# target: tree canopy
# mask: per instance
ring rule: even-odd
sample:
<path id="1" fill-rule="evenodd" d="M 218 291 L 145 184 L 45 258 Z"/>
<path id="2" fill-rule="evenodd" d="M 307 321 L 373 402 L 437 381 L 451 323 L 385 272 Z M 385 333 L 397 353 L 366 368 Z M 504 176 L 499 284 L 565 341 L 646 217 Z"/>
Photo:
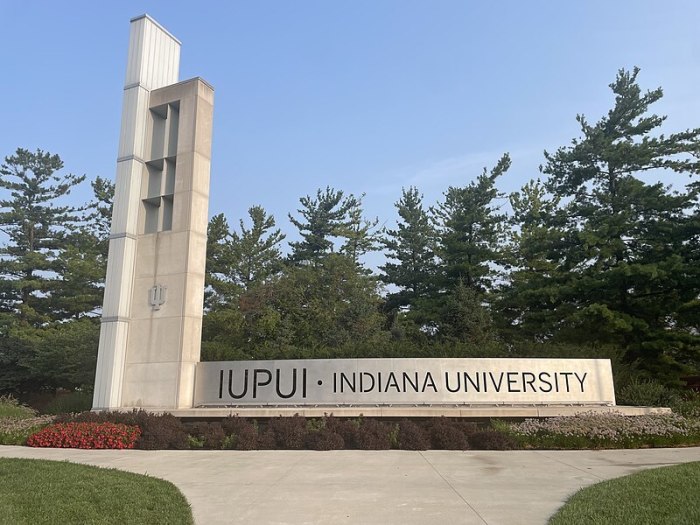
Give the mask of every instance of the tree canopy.
<path id="1" fill-rule="evenodd" d="M 512 163 L 507 153 L 444 192 L 438 203 L 426 203 L 418 187 L 403 188 L 395 206 L 397 221 L 379 229 L 379 219 L 366 217 L 362 195 L 356 196 L 328 186 L 300 198 L 296 213 L 287 215 L 294 230 L 288 243 L 277 220 L 260 205 L 249 207 L 247 217 L 230 222 L 224 214 L 215 215 L 209 223 L 202 356 L 208 360 L 331 357 L 440 357 L 503 356 L 612 357 L 622 382 L 641 377 L 679 386 L 682 375 L 700 371 L 700 128 L 668 133 L 666 118 L 651 111 L 664 94 L 661 89 L 642 91 L 636 70 L 620 70 L 612 84 L 612 108 L 594 123 L 578 114 L 579 135 L 568 144 L 546 152 L 539 172 L 508 197 L 497 188 Z M 65 198 L 85 177 L 64 173 L 60 157 L 44 152 L 19 149 L 0 167 L 0 322 L 0 393 L 56 386 L 74 388 L 91 384 L 99 329 L 98 321 L 106 262 L 113 184 L 98 177 L 92 183 L 94 198 L 84 206 L 69 206 Z M 689 176 L 686 186 L 671 186 L 668 174 Z M 384 259 L 374 269 L 367 254 L 379 250 Z"/>

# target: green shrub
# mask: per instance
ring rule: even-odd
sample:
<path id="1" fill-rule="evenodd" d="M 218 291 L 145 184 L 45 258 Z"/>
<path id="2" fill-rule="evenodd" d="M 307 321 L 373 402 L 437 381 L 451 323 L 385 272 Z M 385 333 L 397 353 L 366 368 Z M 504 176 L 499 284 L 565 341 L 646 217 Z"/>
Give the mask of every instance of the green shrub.
<path id="1" fill-rule="evenodd" d="M 60 414 L 77 413 L 91 410 L 92 406 L 92 394 L 85 392 L 76 391 L 57 396 L 44 407 L 42 413 L 56 415 Z"/>
<path id="2" fill-rule="evenodd" d="M 432 418 L 427 425 L 427 429 L 430 435 L 431 443 L 433 449 L 444 450 L 465 450 L 469 448 L 466 436 L 462 428 L 452 420 L 442 417 L 438 418 Z"/>
<path id="3" fill-rule="evenodd" d="M 392 426 L 375 419 L 363 419 L 359 427 L 359 431 L 356 438 L 356 443 L 358 448 L 364 450 L 386 450 L 391 448 L 391 436 Z"/>
<path id="4" fill-rule="evenodd" d="M 700 392 L 696 392 L 688 391 L 676 397 L 669 405 L 675 413 L 690 418 L 700 418 Z"/>
<path id="5" fill-rule="evenodd" d="M 661 384 L 652 380 L 634 380 L 621 389 L 617 397 L 617 403 L 621 405 L 642 406 L 668 406 L 674 398 L 674 392 Z"/>
<path id="6" fill-rule="evenodd" d="M 518 442 L 513 436 L 491 429 L 485 429 L 468 434 L 468 442 L 471 449 L 478 450 L 512 450 L 520 448 Z"/>
<path id="7" fill-rule="evenodd" d="M 398 448 L 405 450 L 426 450 L 430 448 L 430 439 L 428 433 L 420 426 L 416 423 L 408 419 L 402 419 L 398 425 L 398 434 L 397 438 L 398 442 Z"/>
<path id="8" fill-rule="evenodd" d="M 222 449 L 227 436 L 226 435 L 221 424 L 217 422 L 198 422 L 194 423 L 189 423 L 185 424 L 185 428 L 189 435 L 189 440 L 190 448 Z"/>
<path id="9" fill-rule="evenodd" d="M 313 450 L 325 451 L 328 450 L 337 450 L 345 448 L 345 443 L 341 435 L 327 428 L 322 428 L 308 433 L 306 439 L 306 448 Z"/>
<path id="10" fill-rule="evenodd" d="M 294 450 L 303 449 L 306 440 L 307 432 L 307 425 L 305 419 L 297 415 L 290 417 L 277 417 L 268 421 L 266 430 L 272 434 L 277 448 Z"/>
<path id="11" fill-rule="evenodd" d="M 188 448 L 191 449 L 203 449 L 204 447 L 204 440 L 191 435 L 188 435 Z"/>

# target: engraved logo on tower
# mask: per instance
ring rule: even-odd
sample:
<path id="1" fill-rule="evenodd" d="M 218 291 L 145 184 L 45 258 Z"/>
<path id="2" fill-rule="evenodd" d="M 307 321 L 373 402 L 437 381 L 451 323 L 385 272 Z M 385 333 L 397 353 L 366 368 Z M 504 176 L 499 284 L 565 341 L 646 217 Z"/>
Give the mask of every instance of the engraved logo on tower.
<path id="1" fill-rule="evenodd" d="M 149 291 L 149 303 L 154 311 L 160 310 L 160 308 L 166 301 L 167 286 L 159 284 L 152 287 Z"/>

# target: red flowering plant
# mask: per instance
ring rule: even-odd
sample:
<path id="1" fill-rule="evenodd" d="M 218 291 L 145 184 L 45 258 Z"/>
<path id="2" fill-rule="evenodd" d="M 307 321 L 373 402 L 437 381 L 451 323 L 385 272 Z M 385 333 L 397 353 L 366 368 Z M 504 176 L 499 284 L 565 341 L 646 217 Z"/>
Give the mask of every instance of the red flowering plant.
<path id="1" fill-rule="evenodd" d="M 70 423 L 59 423 L 48 426 L 31 435 L 27 440 L 27 445 L 34 447 L 72 448 L 91 449 L 133 449 L 141 434 L 141 429 L 137 426 L 104 422 L 72 422 Z"/>

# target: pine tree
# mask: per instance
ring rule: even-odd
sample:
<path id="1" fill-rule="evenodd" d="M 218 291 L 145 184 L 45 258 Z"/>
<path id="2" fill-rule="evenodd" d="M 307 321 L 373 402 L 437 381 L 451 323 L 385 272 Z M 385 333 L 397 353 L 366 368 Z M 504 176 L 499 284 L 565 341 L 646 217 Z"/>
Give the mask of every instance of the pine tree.
<path id="1" fill-rule="evenodd" d="M 332 357 L 336 349 L 345 346 L 353 347 L 381 339 L 384 320 L 379 310 L 381 300 L 377 291 L 376 279 L 358 271 L 356 264 L 345 255 L 334 253 L 321 258 L 315 266 L 305 265 L 287 267 L 280 279 L 268 285 L 265 302 L 266 308 L 260 308 L 266 322 L 275 319 L 275 332 L 285 335 L 285 343 L 304 351 L 324 352 L 323 357 Z M 307 353 L 306 357 L 321 357 L 321 355 Z M 278 315 L 272 317 L 269 307 Z"/>
<path id="2" fill-rule="evenodd" d="M 112 205 L 114 196 L 114 183 L 98 176 L 91 184 L 93 191 L 93 200 L 85 207 L 88 211 L 77 228 L 67 234 L 65 247 L 57 261 L 56 271 L 59 277 L 53 285 L 50 300 L 51 307 L 55 318 L 64 319 L 76 319 L 86 316 L 96 316 L 103 303 L 104 284 L 106 273 Z"/>
<path id="3" fill-rule="evenodd" d="M 207 261 L 207 271 L 206 284 L 209 289 L 205 297 L 205 303 L 209 309 L 216 305 L 235 305 L 242 293 L 264 283 L 280 271 L 283 264 L 279 243 L 286 237 L 279 229 L 275 229 L 275 221 L 273 216 L 268 215 L 262 206 L 252 206 L 248 211 L 252 226 L 247 227 L 243 219 L 239 221 L 240 232 L 231 230 L 223 213 L 215 216 L 210 220 L 208 228 Z"/>
<path id="4" fill-rule="evenodd" d="M 281 270 L 282 264 L 280 245 L 285 236 L 280 229 L 275 229 L 275 220 L 273 216 L 267 214 L 263 207 L 258 205 L 249 208 L 248 212 L 252 223 L 250 228 L 246 227 L 244 221 L 240 220 L 240 233 L 234 231 L 231 235 L 231 247 L 235 263 L 233 267 L 233 279 L 247 289 L 266 282 Z"/>
<path id="5" fill-rule="evenodd" d="M 64 167 L 60 157 L 38 150 L 34 153 L 19 148 L 14 155 L 6 158 L 0 170 L 0 190 L 4 190 L 0 204 L 0 226 L 6 235 L 5 242 L 0 249 L 0 339 L 0 391 L 22 392 L 51 387 L 71 388 L 92 385 L 100 326 L 96 314 L 101 304 L 107 254 L 108 218 L 111 208 L 112 184 L 98 178 L 93 184 L 96 200 L 82 208 L 59 204 L 84 177 L 57 173 Z"/>
<path id="6" fill-rule="evenodd" d="M 551 154 L 545 153 L 546 163 L 541 172 L 549 176 L 546 189 L 566 203 L 562 213 L 569 239 L 547 257 L 557 264 L 559 273 L 568 272 L 570 277 L 561 300 L 560 336 L 575 339 L 583 336 L 620 345 L 628 350 L 628 358 L 640 358 L 646 367 L 661 373 L 678 364 L 700 363 L 698 356 L 699 340 L 695 331 L 679 328 L 682 306 L 698 298 L 697 261 L 690 258 L 687 247 L 694 242 L 690 211 L 696 203 L 697 191 L 693 187 L 684 193 L 673 192 L 661 183 L 649 184 L 641 178 L 645 171 L 660 175 L 666 170 L 679 173 L 698 174 L 700 170 L 697 154 L 700 149 L 700 128 L 667 135 L 657 133 L 665 118 L 647 112 L 663 95 L 661 88 L 643 93 L 636 81 L 640 69 L 631 72 L 621 70 L 610 87 L 615 95 L 615 106 L 596 124 L 591 126 L 583 115 L 577 116 L 583 137 Z"/>
<path id="7" fill-rule="evenodd" d="M 496 188 L 496 180 L 509 169 L 511 162 L 508 154 L 504 154 L 493 169 L 489 173 L 485 168 L 477 180 L 464 187 L 450 187 L 445 193 L 445 200 L 432 210 L 439 235 L 439 244 L 438 253 L 441 260 L 442 288 L 445 292 L 451 290 L 461 281 L 465 286 L 484 292 L 491 289 L 495 271 L 494 265 L 502 262 L 501 247 L 505 231 L 505 215 L 499 212 L 501 205 L 497 201 L 504 197 Z"/>
<path id="8" fill-rule="evenodd" d="M 400 219 L 397 224 L 397 229 L 386 231 L 382 242 L 386 249 L 387 262 L 379 269 L 385 274 L 380 277 L 383 282 L 398 287 L 398 291 L 388 294 L 387 299 L 387 306 L 391 309 L 407 307 L 416 314 L 420 301 L 432 295 L 435 283 L 436 265 L 436 233 L 427 211 L 423 208 L 422 197 L 417 188 L 411 187 L 403 189 L 401 199 L 395 203 Z"/>
<path id="9" fill-rule="evenodd" d="M 490 314 L 483 302 L 483 296 L 473 288 L 466 286 L 461 280 L 456 285 L 446 299 L 439 328 L 439 333 L 442 341 L 465 343 L 475 346 L 489 347 L 493 348 L 497 342 L 496 331 Z"/>
<path id="10" fill-rule="evenodd" d="M 544 340 L 552 336 L 552 330 L 559 312 L 561 294 L 565 291 L 569 273 L 559 271 L 559 259 L 552 259 L 553 253 L 563 253 L 571 247 L 572 239 L 567 235 L 565 214 L 560 207 L 560 198 L 548 196 L 541 180 L 529 182 L 516 192 L 509 196 L 512 212 L 509 222 L 511 226 L 506 247 L 506 258 L 509 269 L 506 280 L 499 287 L 495 307 L 498 313 L 496 317 L 500 330 L 519 340 Z"/>
<path id="11" fill-rule="evenodd" d="M 207 244 L 205 284 L 205 295 L 204 306 L 207 311 L 217 307 L 234 305 L 241 291 L 240 285 L 233 276 L 233 269 L 237 261 L 231 245 L 231 233 L 226 216 L 222 213 L 216 215 L 209 221 L 207 235 Z"/>
<path id="12" fill-rule="evenodd" d="M 289 213 L 289 218 L 292 223 L 299 231 L 302 237 L 301 241 L 288 243 L 292 249 L 290 260 L 296 263 L 316 263 L 324 256 L 334 252 L 335 248 L 335 242 L 351 225 L 348 215 L 351 210 L 356 207 L 356 199 L 352 196 L 345 198 L 342 191 L 326 187 L 325 191 L 318 190 L 315 198 L 307 196 L 300 198 L 301 208 L 297 210 L 302 219 L 296 219 Z"/>
<path id="13" fill-rule="evenodd" d="M 279 245 L 285 236 L 276 228 L 274 217 L 268 216 L 262 206 L 252 206 L 248 211 L 252 226 L 247 227 L 244 221 L 240 220 L 240 232 L 231 232 L 223 213 L 213 217 L 209 224 L 205 304 L 207 312 L 203 321 L 203 340 L 208 353 L 213 346 L 228 353 L 232 348 L 249 352 L 251 347 L 261 339 L 276 338 L 275 314 L 266 304 L 268 287 L 281 272 L 283 265 Z M 240 358 L 241 354 L 225 353 L 218 358 Z"/>
<path id="14" fill-rule="evenodd" d="M 51 302 L 47 300 L 59 276 L 60 269 L 59 258 L 67 248 L 67 240 L 76 229 L 80 221 L 79 208 L 56 203 L 63 197 L 69 194 L 72 188 L 83 181 L 85 177 L 58 173 L 63 167 L 63 163 L 59 157 L 39 150 L 33 153 L 20 147 L 13 156 L 7 157 L 0 170 L 0 187 L 5 193 L 0 201 L 0 227 L 7 236 L 7 244 L 0 248 L 0 310 L 16 315 L 21 322 L 37 325 L 61 316 L 51 310 Z"/>
<path id="15" fill-rule="evenodd" d="M 360 258 L 364 255 L 377 249 L 379 241 L 379 234 L 376 230 L 378 222 L 378 218 L 370 219 L 365 218 L 362 203 L 363 195 L 359 198 L 351 196 L 347 199 L 350 204 L 347 213 L 347 221 L 345 225 L 338 229 L 338 236 L 345 239 L 339 252 L 349 257 L 359 268 L 361 264 Z"/>

